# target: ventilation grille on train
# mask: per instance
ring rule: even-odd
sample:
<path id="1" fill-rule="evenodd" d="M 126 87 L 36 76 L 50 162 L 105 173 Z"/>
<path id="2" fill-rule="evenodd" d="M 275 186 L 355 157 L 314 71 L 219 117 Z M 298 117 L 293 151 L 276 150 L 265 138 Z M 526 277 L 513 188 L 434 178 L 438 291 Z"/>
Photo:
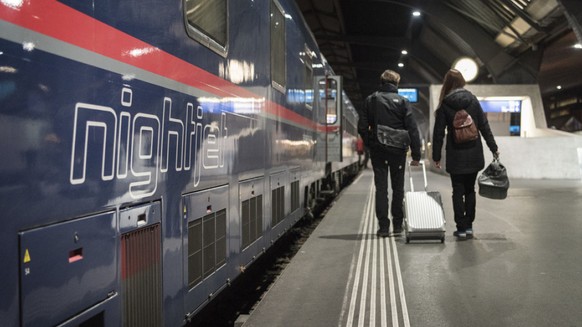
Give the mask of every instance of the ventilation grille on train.
<path id="1" fill-rule="evenodd" d="M 160 224 L 155 224 L 121 235 L 121 256 L 123 303 L 123 314 L 124 326 L 162 326 L 161 295 L 161 233 Z"/>
<path id="2" fill-rule="evenodd" d="M 275 226 L 285 218 L 285 202 L 284 200 L 285 188 L 286 187 L 282 186 L 272 190 L 272 226 Z"/>
<path id="3" fill-rule="evenodd" d="M 188 223 L 188 284 L 190 289 L 219 268 L 226 263 L 226 257 L 227 253 L 226 244 L 226 208 L 213 213 L 211 213 L 199 219 L 194 220 Z"/>
<path id="4" fill-rule="evenodd" d="M 291 212 L 293 212 L 299 208 L 299 181 L 295 181 L 291 183 Z"/>
<path id="5" fill-rule="evenodd" d="M 256 240 L 262 235 L 263 215 L 262 211 L 263 203 L 263 195 L 258 195 L 242 202 L 241 206 L 242 224 L 241 228 L 242 240 L 241 249 L 244 249 Z"/>

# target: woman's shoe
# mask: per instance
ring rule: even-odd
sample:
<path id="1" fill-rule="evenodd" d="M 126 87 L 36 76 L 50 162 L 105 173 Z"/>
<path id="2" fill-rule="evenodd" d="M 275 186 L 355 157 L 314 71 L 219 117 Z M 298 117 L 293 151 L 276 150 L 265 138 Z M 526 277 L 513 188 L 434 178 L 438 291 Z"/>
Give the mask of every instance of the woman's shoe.
<path id="1" fill-rule="evenodd" d="M 466 238 L 467 236 L 467 235 L 466 231 L 462 231 L 458 230 L 453 233 L 453 234 L 455 237 L 462 238 Z"/>

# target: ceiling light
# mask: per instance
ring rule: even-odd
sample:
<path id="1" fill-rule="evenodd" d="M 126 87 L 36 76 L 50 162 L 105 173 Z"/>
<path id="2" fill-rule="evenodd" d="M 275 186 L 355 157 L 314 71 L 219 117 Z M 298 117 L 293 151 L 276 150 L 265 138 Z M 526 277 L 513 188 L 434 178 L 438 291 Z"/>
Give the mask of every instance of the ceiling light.
<path id="1" fill-rule="evenodd" d="M 421 12 L 417 10 L 415 12 L 414 10 L 412 14 L 414 17 L 418 17 L 421 16 Z"/>
<path id="2" fill-rule="evenodd" d="M 472 58 L 466 57 L 459 57 L 453 64 L 453 68 L 461 72 L 466 82 L 470 82 L 474 80 L 477 76 L 479 69 L 478 65 Z"/>
<path id="3" fill-rule="evenodd" d="M 582 44 L 580 43 L 578 43 L 574 45 L 574 48 L 578 49 L 582 49 Z"/>
<path id="4" fill-rule="evenodd" d="M 562 88 L 562 87 L 563 86 L 559 85 L 555 87 L 559 90 L 563 89 Z"/>
<path id="5" fill-rule="evenodd" d="M 404 67 L 404 64 L 403 63 L 398 63 L 398 67 L 402 67 L 400 68 Z"/>
<path id="6" fill-rule="evenodd" d="M 401 53 L 403 55 L 407 55 L 408 53 L 408 51 L 406 50 L 402 50 Z"/>

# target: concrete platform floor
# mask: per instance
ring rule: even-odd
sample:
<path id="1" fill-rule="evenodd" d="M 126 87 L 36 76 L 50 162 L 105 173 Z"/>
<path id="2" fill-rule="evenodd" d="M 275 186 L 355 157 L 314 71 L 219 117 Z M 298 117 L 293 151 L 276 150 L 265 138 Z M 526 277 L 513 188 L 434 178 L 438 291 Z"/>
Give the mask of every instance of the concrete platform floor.
<path id="1" fill-rule="evenodd" d="M 452 236 L 454 229 L 450 181 L 447 176 L 429 173 L 429 191 L 441 191 L 447 224 L 446 242 L 425 241 L 406 244 L 403 237 L 378 238 L 375 234 L 377 227 L 373 207 L 372 171 L 367 169 L 341 193 L 328 213 L 285 270 L 245 322 L 244 326 L 517 326 L 582 326 L 582 182 L 567 180 L 513 180 L 506 200 L 491 200 L 478 196 L 474 238 L 461 241 Z M 416 191 L 422 180 L 422 172 L 413 170 Z"/>

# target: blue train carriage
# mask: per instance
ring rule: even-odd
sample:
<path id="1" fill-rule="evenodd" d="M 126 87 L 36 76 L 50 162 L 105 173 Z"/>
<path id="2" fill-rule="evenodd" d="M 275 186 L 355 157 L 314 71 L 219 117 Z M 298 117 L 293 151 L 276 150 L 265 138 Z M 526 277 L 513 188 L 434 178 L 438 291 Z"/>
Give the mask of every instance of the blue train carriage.
<path id="1" fill-rule="evenodd" d="M 315 199 L 338 187 L 345 176 L 356 172 L 355 139 L 356 114 L 341 88 L 341 78 L 334 76 L 319 51 L 293 0 L 252 1 L 140 1 L 0 0 L 0 261 L 0 320 L 4 326 L 181 326 L 309 210 Z"/>

